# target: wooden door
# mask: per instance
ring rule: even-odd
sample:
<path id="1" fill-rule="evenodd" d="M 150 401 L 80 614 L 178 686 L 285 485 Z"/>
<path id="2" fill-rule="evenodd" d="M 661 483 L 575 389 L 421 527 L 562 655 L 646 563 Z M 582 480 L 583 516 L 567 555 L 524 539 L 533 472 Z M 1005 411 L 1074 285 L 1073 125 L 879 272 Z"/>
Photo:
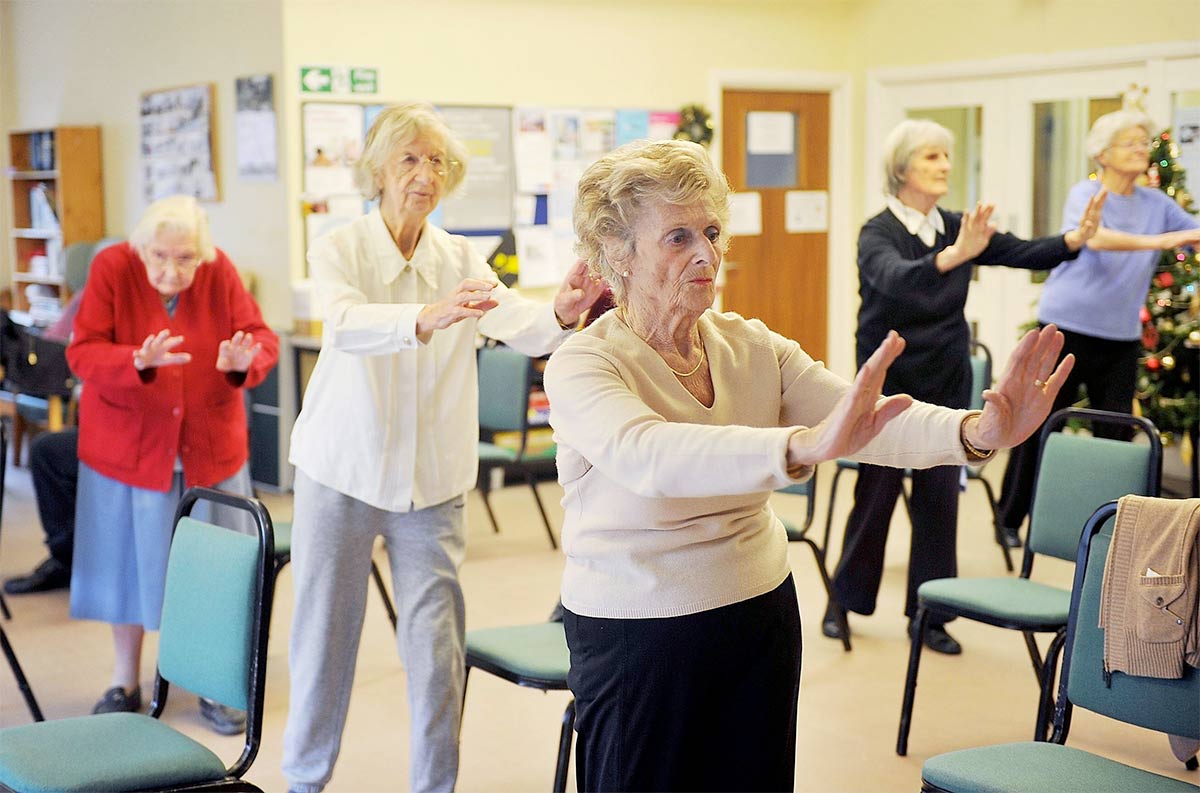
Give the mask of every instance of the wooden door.
<path id="1" fill-rule="evenodd" d="M 825 360 L 827 352 L 828 226 L 811 220 L 820 215 L 819 205 L 824 200 L 824 217 L 828 219 L 829 160 L 829 93 L 727 90 L 723 94 L 723 166 L 735 193 L 758 194 L 761 205 L 761 234 L 741 234 L 735 223 L 733 241 L 724 261 L 725 281 L 722 306 L 747 318 L 759 318 L 772 329 L 795 340 L 815 359 Z M 755 204 L 753 195 L 735 199 Z M 793 193 L 791 215 L 788 219 L 789 193 Z"/>

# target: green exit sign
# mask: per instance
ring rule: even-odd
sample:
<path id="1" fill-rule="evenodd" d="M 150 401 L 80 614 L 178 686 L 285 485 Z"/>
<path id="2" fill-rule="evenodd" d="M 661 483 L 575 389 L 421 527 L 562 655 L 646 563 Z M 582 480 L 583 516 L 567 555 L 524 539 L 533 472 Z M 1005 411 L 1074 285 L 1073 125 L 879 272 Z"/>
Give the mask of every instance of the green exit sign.
<path id="1" fill-rule="evenodd" d="M 350 89 L 351 93 L 378 93 L 378 69 L 374 68 L 350 68 Z"/>
<path id="2" fill-rule="evenodd" d="M 301 67 L 300 74 L 301 91 L 307 93 L 331 93 L 333 89 L 333 67 Z"/>

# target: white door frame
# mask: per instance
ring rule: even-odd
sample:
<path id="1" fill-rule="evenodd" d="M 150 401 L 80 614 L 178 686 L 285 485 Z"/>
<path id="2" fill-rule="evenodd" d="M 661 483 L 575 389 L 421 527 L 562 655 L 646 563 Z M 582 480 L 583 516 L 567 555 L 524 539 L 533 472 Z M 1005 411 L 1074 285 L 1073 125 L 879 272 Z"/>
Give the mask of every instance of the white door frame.
<path id="1" fill-rule="evenodd" d="M 853 335 L 844 333 L 842 329 L 853 326 L 853 318 L 846 320 L 856 304 L 856 286 L 852 268 L 840 265 L 852 259 L 850 214 L 851 184 L 850 157 L 829 157 L 829 218 L 827 264 L 829 273 L 827 296 L 827 367 L 846 376 L 854 376 L 855 366 Z M 714 70 L 710 72 L 709 105 L 712 109 L 715 135 L 711 150 L 714 161 L 721 167 L 722 99 L 724 90 L 828 92 L 830 96 L 830 139 L 826 147 L 829 152 L 835 151 L 834 142 L 852 140 L 851 112 L 853 81 L 849 73 L 797 70 Z"/>

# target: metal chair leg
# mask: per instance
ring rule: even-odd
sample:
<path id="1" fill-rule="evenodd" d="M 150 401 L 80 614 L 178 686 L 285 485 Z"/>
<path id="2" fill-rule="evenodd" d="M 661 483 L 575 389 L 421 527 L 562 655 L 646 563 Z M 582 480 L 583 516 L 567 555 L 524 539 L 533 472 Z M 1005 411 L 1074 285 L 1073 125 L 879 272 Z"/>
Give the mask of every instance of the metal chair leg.
<path id="1" fill-rule="evenodd" d="M 554 793 L 565 793 L 567 775 L 569 767 L 570 755 L 573 737 L 573 728 L 575 720 L 575 702 L 572 698 L 566 707 L 563 715 L 553 789 Z"/>
<path id="2" fill-rule="evenodd" d="M 981 475 L 976 479 L 983 485 L 992 513 L 995 539 L 1002 552 L 1007 572 L 1014 572 L 1014 567 L 1010 549 L 1005 541 L 1003 532 L 999 521 L 998 508 L 993 488 L 986 478 Z"/>
<path id="3" fill-rule="evenodd" d="M 494 512 L 490 503 L 489 492 L 490 494 L 490 485 L 481 476 L 480 492 L 482 496 L 488 516 L 493 527 L 494 533 L 499 534 L 500 530 Z"/>
<path id="4" fill-rule="evenodd" d="M 1 593 L 0 596 L 0 612 L 5 620 L 11 621 L 12 616 L 5 599 Z"/>
<path id="5" fill-rule="evenodd" d="M 919 608 L 915 619 L 908 666 L 896 749 L 897 755 L 906 756 L 908 739 L 910 727 L 921 654 L 928 622 L 929 614 L 928 610 L 924 608 Z"/>
<path id="6" fill-rule="evenodd" d="M 0 644 L 15 677 L 19 688 L 30 712 L 34 720 L 38 722 L 45 721 L 44 717 L 12 647 L 2 626 L 0 626 Z"/>
<path id="7" fill-rule="evenodd" d="M 537 489 L 537 480 L 532 472 L 526 471 L 525 474 L 526 479 L 531 489 L 549 539 L 553 549 L 557 550 L 559 546 Z"/>
<path id="8" fill-rule="evenodd" d="M 1033 633 L 1029 631 L 1023 631 L 1022 633 L 1032 664 L 1034 673 L 1040 686 L 1042 681 L 1043 669 L 1044 664 Z"/>
<path id="9" fill-rule="evenodd" d="M 833 602 L 832 583 L 827 571 L 826 558 L 822 549 L 812 540 L 806 536 L 801 536 L 798 541 L 806 544 L 813 552 L 818 570 L 828 597 Z M 842 642 L 844 651 L 848 652 L 852 650 L 848 626 L 843 619 L 842 630 Z"/>
<path id="10" fill-rule="evenodd" d="M 397 615 L 392 601 L 386 589 L 382 575 L 374 559 L 371 560 L 371 574 L 378 589 L 388 618 L 392 626 L 394 632 L 397 628 Z"/>
<path id="11" fill-rule="evenodd" d="M 1064 627 L 1058 631 L 1048 647 L 1041 682 L 1034 740 L 1039 742 L 1046 741 L 1050 730 L 1053 705 L 1056 674 L 1058 660 L 1065 642 L 1066 632 Z"/>

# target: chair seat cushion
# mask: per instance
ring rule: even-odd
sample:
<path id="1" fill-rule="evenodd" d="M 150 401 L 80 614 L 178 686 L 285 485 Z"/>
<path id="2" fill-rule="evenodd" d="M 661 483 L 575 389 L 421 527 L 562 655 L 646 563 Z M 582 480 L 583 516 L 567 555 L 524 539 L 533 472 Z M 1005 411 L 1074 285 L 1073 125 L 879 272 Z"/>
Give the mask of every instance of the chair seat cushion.
<path id="1" fill-rule="evenodd" d="M 478 453 L 480 462 L 515 462 L 517 459 L 517 453 L 511 449 L 486 442 L 479 442 L 478 447 Z"/>
<path id="2" fill-rule="evenodd" d="M 218 756 L 201 744 L 149 716 L 132 713 L 105 714 L 42 722 L 0 730 L 0 782 L 12 789 L 32 793 L 55 791 L 130 791 L 224 779 L 227 774 L 225 766 Z"/>
<path id="3" fill-rule="evenodd" d="M 1196 793 L 1200 788 L 1185 782 L 1138 769 L 1077 749 L 1050 743 L 1021 742 L 970 749 L 938 755 L 926 761 L 922 770 L 923 781 L 951 793 L 1041 793 L 1048 790 L 1063 793 L 1128 793 L 1132 791 L 1151 791 Z"/>
<path id="4" fill-rule="evenodd" d="M 569 653 L 562 624 L 557 621 L 537 624 L 474 630 L 466 633 L 466 650 L 468 666 L 475 666 L 519 683 L 524 680 L 555 684 L 565 689 L 569 662 Z"/>
<path id="5" fill-rule="evenodd" d="M 1020 623 L 1030 629 L 1055 630 L 1066 624 L 1070 606 L 1070 592 L 1022 578 L 944 578 L 926 582 L 918 588 L 918 597 L 922 603 L 943 611 L 950 610 L 960 613 L 989 617 L 998 623 Z"/>

